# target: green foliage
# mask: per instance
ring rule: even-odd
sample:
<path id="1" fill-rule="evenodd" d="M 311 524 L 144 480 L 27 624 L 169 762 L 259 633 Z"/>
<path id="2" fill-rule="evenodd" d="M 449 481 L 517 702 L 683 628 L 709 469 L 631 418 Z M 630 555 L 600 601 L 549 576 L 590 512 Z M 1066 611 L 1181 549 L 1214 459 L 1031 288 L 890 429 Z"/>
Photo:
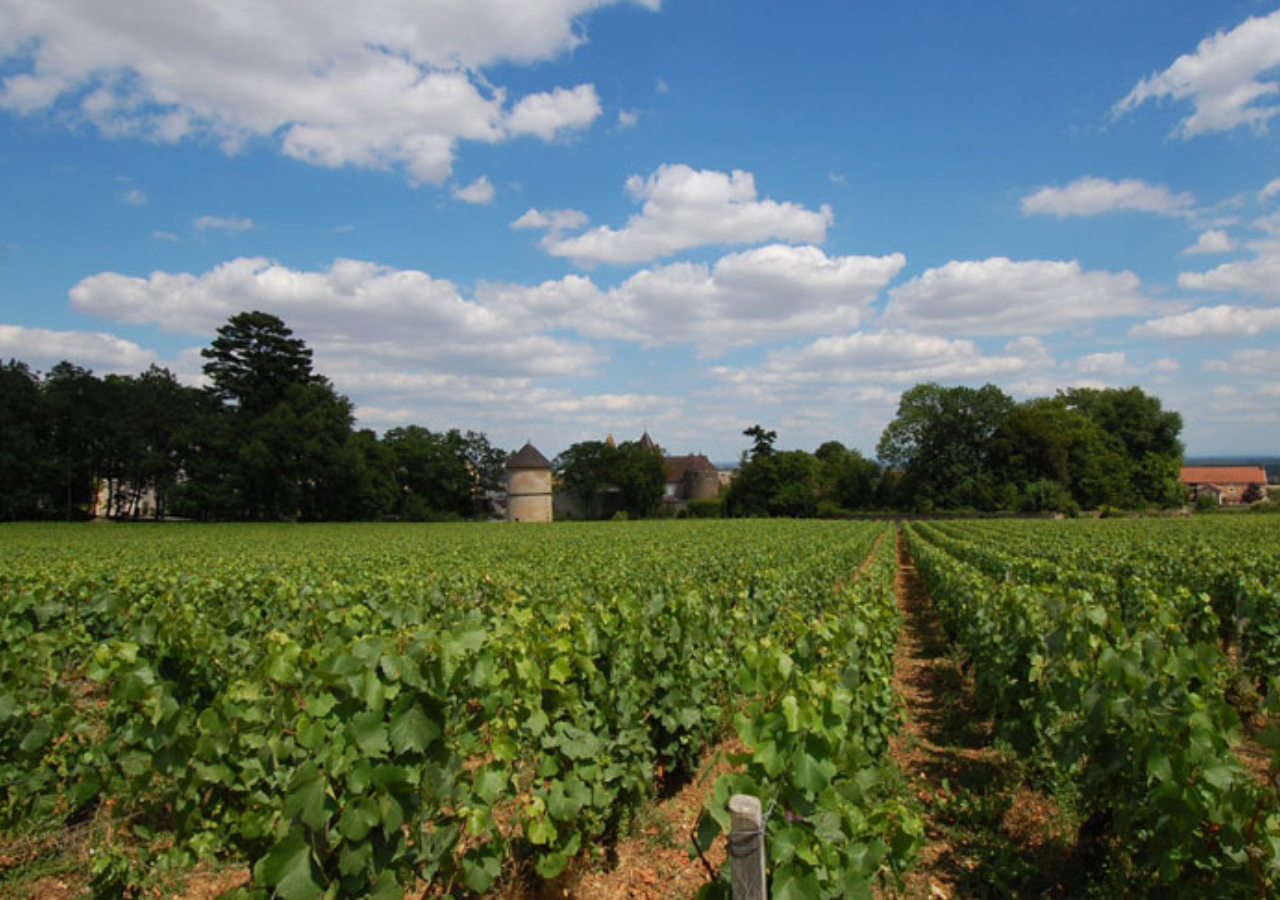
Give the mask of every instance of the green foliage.
<path id="1" fill-rule="evenodd" d="M 897 784 L 884 754 L 897 723 L 892 685 L 893 651 L 899 624 L 894 589 L 893 542 L 889 529 L 879 528 L 880 539 L 859 578 L 826 595 L 797 600 L 775 619 L 773 635 L 746 649 L 736 683 L 752 699 L 734 721 L 739 739 L 749 749 L 736 759 L 743 769 L 720 777 L 703 813 L 696 840 L 704 847 L 717 833 L 730 831 L 729 798 L 736 793 L 757 797 L 771 814 L 766 822 L 765 844 L 772 897 L 869 897 L 874 887 L 902 888 L 901 877 L 924 842 L 923 824 L 888 786 Z"/>
<path id="2" fill-rule="evenodd" d="M 1178 478 L 1182 459 L 1181 416 L 1162 410 L 1160 401 L 1138 389 L 1076 389 L 1017 405 L 991 384 L 979 389 L 921 384 L 903 394 L 896 417 L 884 431 L 877 449 L 880 460 L 900 471 L 895 503 L 922 511 L 954 509 L 1072 509 L 1072 505 L 1092 510 L 1107 504 L 1125 508 L 1181 505 L 1184 494 Z"/>
<path id="3" fill-rule="evenodd" d="M 649 518 L 660 512 L 666 476 L 662 452 L 659 447 L 638 442 L 625 442 L 615 445 L 597 440 L 573 444 L 555 459 L 554 470 L 561 484 L 577 501 L 585 518 L 594 519 L 613 518 L 620 512 L 631 518 Z"/>
<path id="4" fill-rule="evenodd" d="M 322 381 L 311 369 L 311 351 L 302 340 L 292 337 L 292 331 L 277 317 L 268 313 L 254 311 L 235 314 L 217 330 L 217 336 L 208 348 L 202 350 L 201 355 L 206 361 L 203 368 L 217 395 L 225 402 L 232 404 L 249 419 L 264 414 L 284 399 L 285 392 L 292 386 L 302 386 Z"/>
<path id="5" fill-rule="evenodd" d="M 1280 812 L 1274 790 L 1252 777 L 1235 756 L 1242 723 L 1227 698 L 1235 675 L 1222 643 L 1240 628 L 1240 650 L 1248 670 L 1268 678 L 1276 672 L 1275 597 L 1266 584 L 1241 573 L 1277 570 L 1263 547 L 1272 539 L 1254 522 L 1252 530 L 1207 531 L 1203 521 L 1022 522 L 908 526 L 912 555 L 945 624 L 972 659 L 978 698 L 997 723 L 1002 737 L 1027 760 L 1046 762 L 1074 784 L 1087 821 L 1104 825 L 1103 841 L 1134 888 L 1175 896 L 1270 896 L 1280 882 Z"/>
<path id="6" fill-rule="evenodd" d="M 1130 495 L 1125 473 L 1127 464 L 1123 452 L 1098 424 L 1060 398 L 1031 400 L 1020 405 L 1010 413 L 992 438 L 992 465 L 999 480 L 1016 488 L 1034 511 L 1046 509 L 1062 510 L 1067 506 L 1063 494 L 1080 507 L 1092 509 L 1104 503 L 1125 503 Z M 1046 505 L 1049 482 L 1057 487 L 1050 505 Z M 1040 485 L 1033 494 L 1031 485 Z"/>
<path id="7" fill-rule="evenodd" d="M 988 384 L 979 389 L 964 387 L 947 388 L 931 383 L 916 385 L 901 396 L 897 414 L 884 431 L 877 446 L 877 455 L 883 463 L 903 470 L 899 502 L 916 509 L 992 509 L 998 505 L 997 488 L 999 481 L 990 461 L 991 441 L 1014 407 L 1014 402 L 996 386 Z"/>
<path id="8" fill-rule="evenodd" d="M 1183 446 L 1179 438 L 1183 423 L 1179 413 L 1163 410 L 1159 399 L 1148 395 L 1136 386 L 1128 389 L 1103 389 L 1075 388 L 1059 395 L 1070 408 L 1078 410 L 1096 424 L 1117 449 L 1123 461 L 1121 471 L 1132 501 L 1124 505 L 1176 506 L 1183 502 L 1183 492 L 1178 478 L 1183 456 Z M 1119 497 L 1107 500 L 1115 504 Z"/>
<path id="9" fill-rule="evenodd" d="M 385 444 L 370 431 L 354 432 L 351 403 L 310 368 L 311 351 L 276 317 L 263 313 L 233 315 L 204 354 L 212 389 L 184 388 L 169 371 L 154 366 L 137 376 L 109 375 L 102 379 L 69 363 L 59 363 L 42 379 L 14 360 L 0 370 L 0 518 L 85 518 L 91 514 L 121 519 L 180 517 L 193 519 L 314 520 L 469 517 L 487 514 L 487 493 L 502 487 L 506 455 L 479 433 L 453 430 L 439 436 L 420 428 L 398 429 Z"/>
<path id="10" fill-rule="evenodd" d="M 418 879 L 454 884 L 455 895 L 488 891 L 517 869 L 554 879 L 577 855 L 615 831 L 620 816 L 652 796 L 656 772 L 689 773 L 735 709 L 756 697 L 738 682 L 736 664 L 782 623 L 805 644 L 791 653 L 797 671 L 810 660 L 828 674 L 826 643 L 800 634 L 813 609 L 827 609 L 827 638 L 853 637 L 859 619 L 840 620 L 855 597 L 831 590 L 866 554 L 877 528 L 843 523 L 690 522 L 675 530 L 665 523 L 518 531 L 500 526 L 317 526 L 301 530 L 242 525 L 163 529 L 60 529 L 8 526 L 0 579 L 0 828 L 51 828 L 96 808 L 121 838 L 104 850 L 98 878 L 104 892 L 123 893 L 142 884 L 161 860 L 214 855 L 249 865 L 255 880 L 244 896 L 400 896 Z M 858 733 L 880 733 L 892 708 L 871 705 L 859 712 Z M 818 770 L 806 763 L 805 783 L 815 787 Z"/>
<path id="11" fill-rule="evenodd" d="M 0 510 L 0 517 L 9 521 L 36 516 L 44 499 L 43 476 L 44 439 L 39 379 L 26 365 L 11 359 L 7 364 L 0 366 L 0 437 Z"/>
<path id="12" fill-rule="evenodd" d="M 769 455 L 773 450 L 773 446 L 777 438 L 777 431 L 764 429 L 762 425 L 756 424 L 744 430 L 742 434 L 753 439 L 753 444 L 751 452 L 753 457 Z"/>
<path id="13" fill-rule="evenodd" d="M 355 461 L 346 451 L 353 421 L 352 404 L 325 383 L 288 385 L 278 402 L 250 420 L 242 417 L 234 481 L 240 493 L 248 518 L 272 520 L 297 518 L 318 519 L 342 517 L 337 507 L 352 478 Z"/>
<path id="14" fill-rule="evenodd" d="M 416 521 L 438 520 L 444 517 L 467 518 L 485 513 L 485 492 L 498 488 L 503 477 L 506 454 L 491 446 L 483 434 L 453 430 L 438 434 L 420 426 L 407 426 L 388 430 L 383 444 L 391 453 L 399 497 L 393 511 L 405 520 Z"/>
<path id="15" fill-rule="evenodd" d="M 1042 479 L 1027 484 L 1023 492 L 1020 508 L 1022 512 L 1065 512 L 1075 503 L 1070 495 L 1060 482 L 1047 479 Z"/>
<path id="16" fill-rule="evenodd" d="M 844 510 L 864 510 L 873 508 L 877 505 L 876 494 L 881 475 L 879 466 L 873 461 L 867 459 L 856 450 L 846 448 L 837 441 L 829 441 L 820 446 L 814 454 L 820 464 L 818 478 L 821 501 Z"/>
<path id="17" fill-rule="evenodd" d="M 692 500 L 687 503 L 688 518 L 701 519 L 717 519 L 722 517 L 724 512 L 724 500 L 718 499 Z"/>
<path id="18" fill-rule="evenodd" d="M 818 460 L 804 451 L 770 451 L 758 453 L 742 465 L 728 488 L 724 499 L 726 512 L 733 517 L 788 517 L 799 518 L 812 517 L 816 512 L 818 500 Z"/>

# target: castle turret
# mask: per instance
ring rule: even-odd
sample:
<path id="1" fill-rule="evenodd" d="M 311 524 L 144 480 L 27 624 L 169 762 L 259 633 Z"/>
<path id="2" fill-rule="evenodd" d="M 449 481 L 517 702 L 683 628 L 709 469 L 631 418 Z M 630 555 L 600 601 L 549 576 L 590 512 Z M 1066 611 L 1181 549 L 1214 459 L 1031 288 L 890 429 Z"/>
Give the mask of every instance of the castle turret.
<path id="1" fill-rule="evenodd" d="M 720 493 L 720 481 L 718 472 L 705 456 L 698 454 L 689 458 L 690 462 L 684 470 L 684 485 L 685 497 L 689 500 L 714 500 Z"/>
<path id="2" fill-rule="evenodd" d="M 507 522 L 551 522 L 553 515 L 552 465 L 531 443 L 527 444 L 507 461 Z"/>

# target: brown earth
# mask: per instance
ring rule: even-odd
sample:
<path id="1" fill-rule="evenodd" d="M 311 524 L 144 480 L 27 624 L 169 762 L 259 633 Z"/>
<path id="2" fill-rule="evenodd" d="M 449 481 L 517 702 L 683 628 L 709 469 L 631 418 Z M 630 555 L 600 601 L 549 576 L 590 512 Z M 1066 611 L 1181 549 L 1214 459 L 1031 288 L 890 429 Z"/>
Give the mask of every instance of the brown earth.
<path id="1" fill-rule="evenodd" d="M 717 873 L 727 857 L 722 835 L 705 854 L 706 863 L 691 854 L 691 833 L 716 779 L 732 768 L 728 756 L 745 750 L 735 739 L 708 750 L 697 774 L 669 797 L 656 801 L 638 815 L 625 836 L 603 856 L 608 861 L 593 868 L 584 860 L 560 878 L 550 883 L 516 879 L 492 895 L 503 900 L 689 900 L 710 878 L 706 865 Z M 15 884 L 0 884 L 0 900 L 79 900 L 90 896 L 89 875 L 91 860 L 89 841 L 76 841 L 60 847 L 44 846 L 30 850 L 36 856 L 58 855 L 60 872 Z M 249 883 L 249 871 L 245 866 L 217 870 L 197 868 L 176 891 L 154 894 L 187 900 L 211 900 L 226 891 Z M 406 895 L 414 900 L 422 894 L 425 886 Z"/>
<path id="2" fill-rule="evenodd" d="M 716 779 L 732 768 L 727 755 L 745 751 L 739 742 L 733 740 L 709 751 L 704 760 L 701 773 L 669 798 L 658 802 L 638 820 L 635 833 L 616 844 L 616 865 L 581 873 L 576 882 L 557 895 L 578 900 L 688 900 L 711 878 L 703 862 L 696 856 L 690 857 L 692 832 Z M 719 836 L 706 854 L 706 864 L 718 873 L 726 858 L 725 837 Z"/>
<path id="3" fill-rule="evenodd" d="M 928 842 L 906 880 L 905 898 L 937 900 L 971 896 L 1051 896 L 1060 892 L 1056 884 L 1069 850 L 1055 803 L 1023 784 L 1015 762 L 993 745 L 993 724 L 977 710 L 961 658 L 949 642 L 921 582 L 901 532 L 897 538 L 898 568 L 896 590 L 904 622 L 895 653 L 894 688 L 905 707 L 904 725 L 889 749 L 921 807 Z M 1025 882 L 1026 893 L 1016 884 L 993 884 L 1011 874 L 1014 882 Z M 993 866 L 1002 866 L 998 878 Z"/>

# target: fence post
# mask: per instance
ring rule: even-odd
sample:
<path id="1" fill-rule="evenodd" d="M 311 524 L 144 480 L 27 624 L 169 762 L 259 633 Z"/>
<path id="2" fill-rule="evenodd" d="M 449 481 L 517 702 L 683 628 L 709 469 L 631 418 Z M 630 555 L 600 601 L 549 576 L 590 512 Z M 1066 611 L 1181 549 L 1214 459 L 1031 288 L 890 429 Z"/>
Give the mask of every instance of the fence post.
<path id="1" fill-rule="evenodd" d="M 766 900 L 764 838 L 762 807 L 759 798 L 747 795 L 732 795 L 728 807 L 731 814 L 731 830 L 727 840 L 731 862 L 732 900 Z"/>

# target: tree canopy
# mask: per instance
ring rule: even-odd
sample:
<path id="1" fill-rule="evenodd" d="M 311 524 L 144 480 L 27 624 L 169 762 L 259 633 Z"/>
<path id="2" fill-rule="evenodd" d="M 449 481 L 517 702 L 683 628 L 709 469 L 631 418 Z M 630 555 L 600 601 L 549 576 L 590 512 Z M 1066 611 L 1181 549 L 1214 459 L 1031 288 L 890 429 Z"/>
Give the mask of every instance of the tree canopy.
<path id="1" fill-rule="evenodd" d="M 882 461 L 897 470 L 896 505 L 914 509 L 1021 509 L 1032 510 L 1175 505 L 1184 499 L 1178 476 L 1182 460 L 1181 416 L 1162 409 L 1160 401 L 1136 387 L 1124 389 L 1074 389 L 1017 404 L 994 385 L 978 389 L 922 384 L 903 394 L 896 418 L 887 425 L 877 448 Z"/>
<path id="2" fill-rule="evenodd" d="M 630 518 L 643 518 L 656 515 L 661 507 L 666 475 L 662 451 L 659 447 L 638 442 L 624 442 L 615 446 L 609 442 L 589 441 L 573 444 L 554 460 L 554 470 L 563 488 L 573 496 L 586 518 L 607 518 L 624 511 Z"/>
<path id="3" fill-rule="evenodd" d="M 224 402 L 232 404 L 249 416 L 261 415 L 282 400 L 290 385 L 303 385 L 322 380 L 312 373 L 312 351 L 276 316 L 259 311 L 237 313 L 217 330 L 217 337 L 200 353 L 206 361 L 202 369 L 213 385 L 213 389 Z"/>
<path id="4" fill-rule="evenodd" d="M 914 386 L 902 395 L 896 417 L 887 425 L 876 448 L 882 463 L 902 470 L 899 500 L 916 509 L 974 508 L 991 510 L 1000 504 L 997 478 L 990 465 L 990 441 L 1016 404 L 999 388 L 989 384 L 977 389 L 965 387 L 945 388 L 933 382 Z"/>
<path id="5" fill-rule="evenodd" d="M 382 441 L 370 431 L 355 431 L 352 403 L 311 368 L 311 349 L 276 317 L 261 311 L 233 315 L 203 352 L 210 387 L 204 390 L 181 385 L 169 371 L 154 366 L 137 376 L 108 375 L 104 378 L 64 361 L 42 377 L 17 360 L 0 367 L 0 516 L 7 518 L 81 518 L 93 512 L 123 519 L 148 514 L 199 519 L 310 520 L 487 516 L 487 494 L 500 486 L 505 454 L 480 433 L 452 430 L 438 435 L 416 425 L 393 431 Z"/>

